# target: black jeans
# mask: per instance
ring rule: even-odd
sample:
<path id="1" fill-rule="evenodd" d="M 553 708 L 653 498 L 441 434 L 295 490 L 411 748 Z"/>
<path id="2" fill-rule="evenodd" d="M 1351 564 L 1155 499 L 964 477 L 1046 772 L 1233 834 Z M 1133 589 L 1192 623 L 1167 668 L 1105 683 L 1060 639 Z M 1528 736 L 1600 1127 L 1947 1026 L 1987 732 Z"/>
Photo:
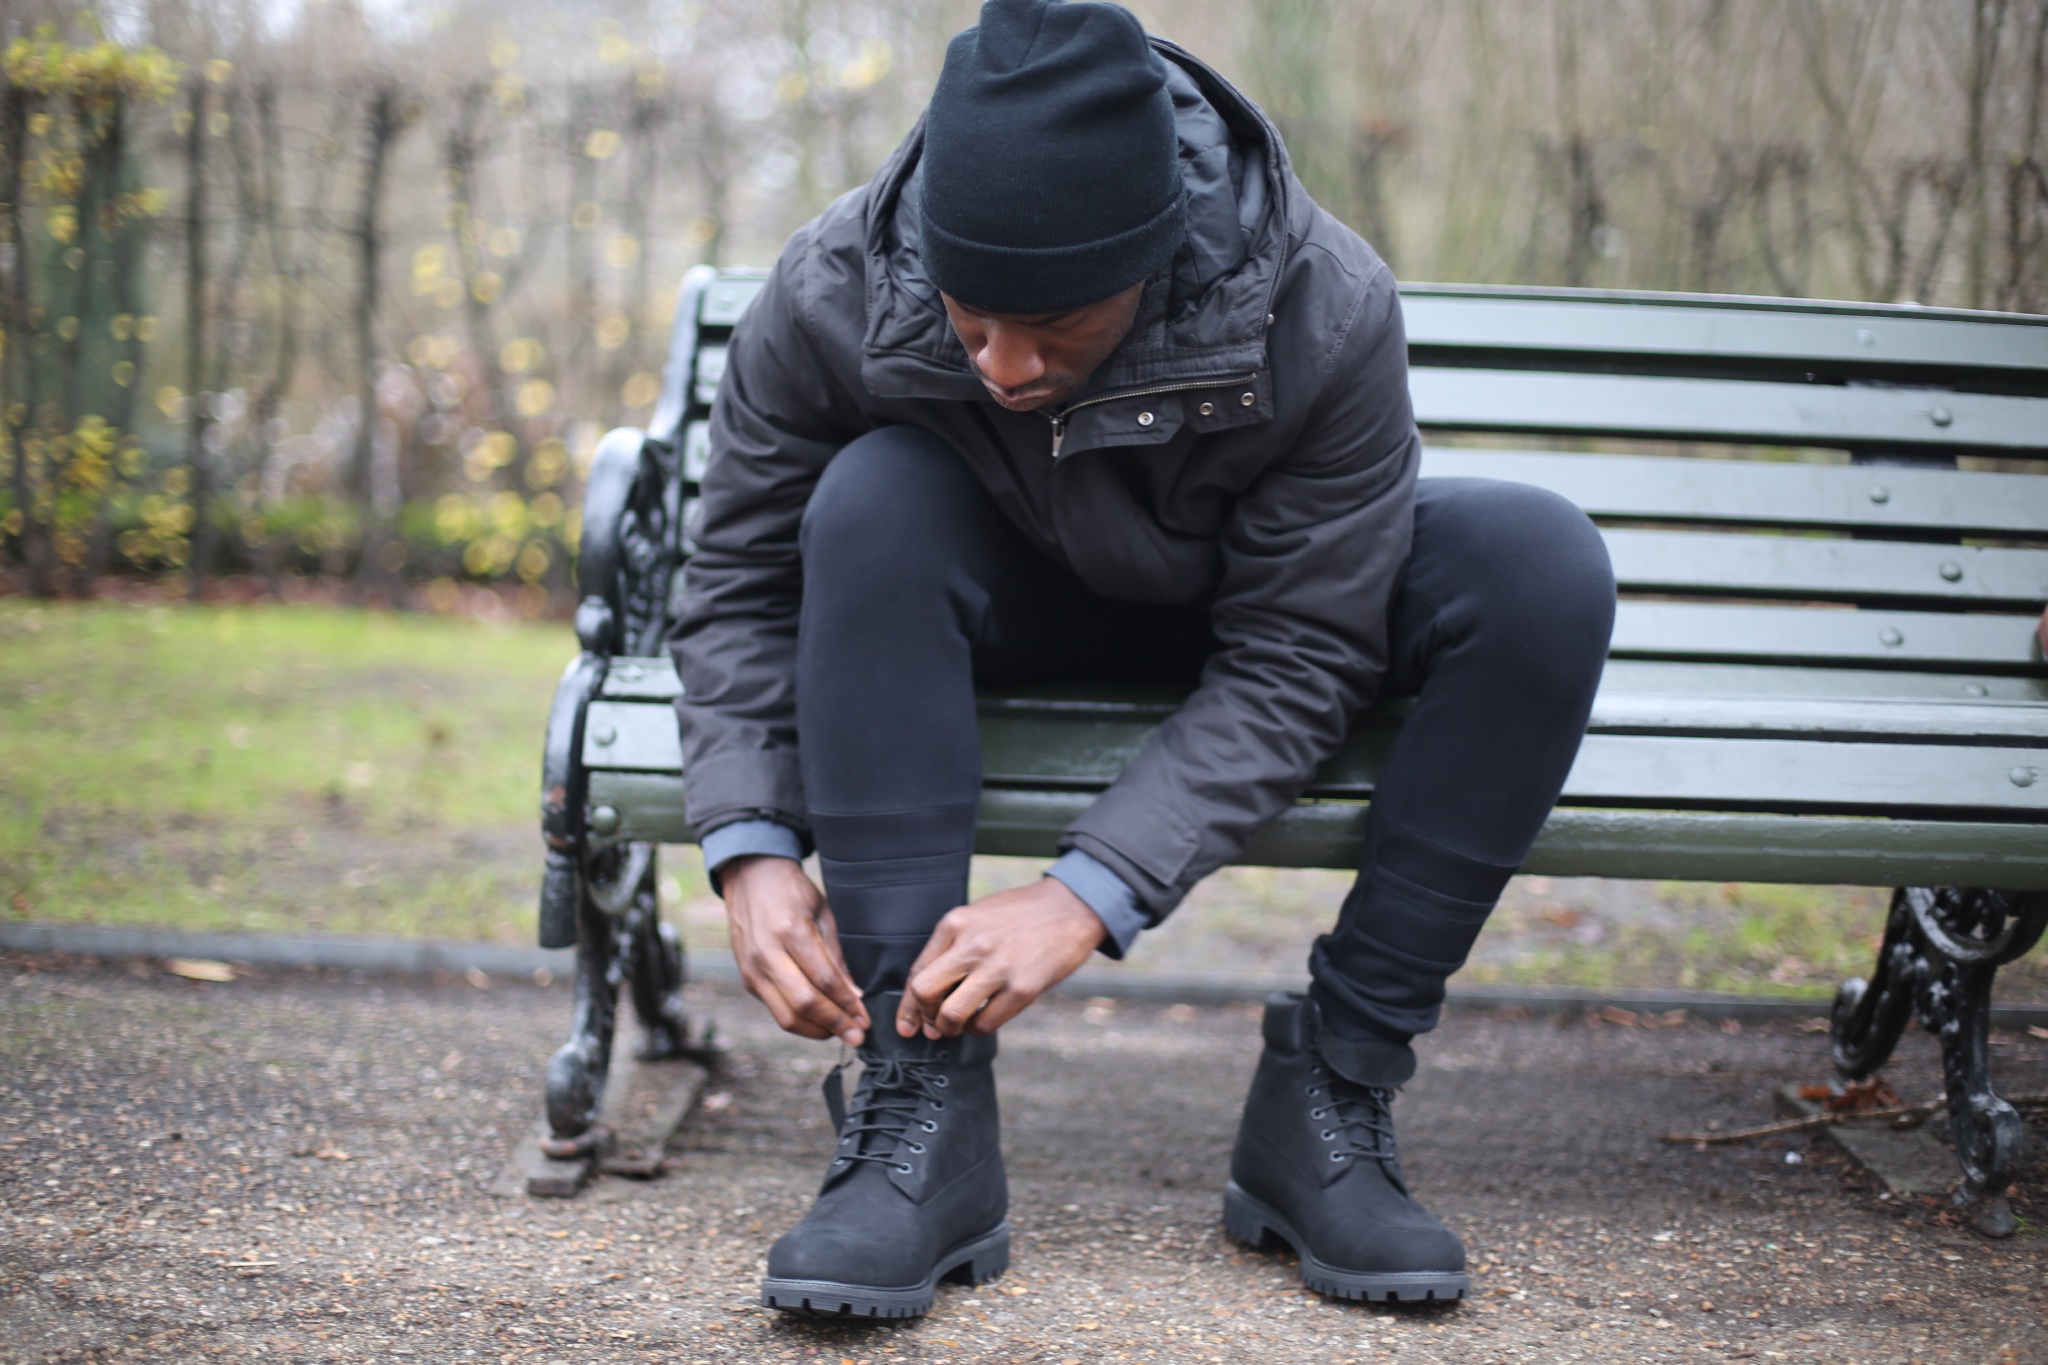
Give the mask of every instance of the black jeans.
<path id="1" fill-rule="evenodd" d="M 806 796 L 828 897 L 855 980 L 867 991 L 896 989 L 940 916 L 965 900 L 981 773 L 974 684 L 1136 681 L 1192 685 L 1215 641 L 1199 608 L 1123 603 L 1098 596 L 1035 549 L 1007 522 L 966 466 L 936 438 L 908 428 L 884 428 L 852 442 L 828 466 L 807 507 L 801 537 L 805 584 L 798 643 L 798 725 Z M 1434 1026 L 1445 987 L 1550 812 L 1578 748 L 1602 667 L 1614 608 L 1613 574 L 1599 534 L 1572 504 L 1543 490 L 1495 481 L 1440 479 L 1418 484 L 1413 549 L 1392 608 L 1388 694 L 1417 698 L 1374 789 L 1358 881 L 1310 956 L 1314 996 L 1340 1032 L 1405 1040 Z"/>

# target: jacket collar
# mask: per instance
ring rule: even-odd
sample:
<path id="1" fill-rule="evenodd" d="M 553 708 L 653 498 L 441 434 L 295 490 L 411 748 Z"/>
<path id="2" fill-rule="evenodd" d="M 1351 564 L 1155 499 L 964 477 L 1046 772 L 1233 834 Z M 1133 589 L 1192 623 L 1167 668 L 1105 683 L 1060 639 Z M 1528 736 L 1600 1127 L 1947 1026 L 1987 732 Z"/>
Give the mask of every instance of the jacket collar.
<path id="1" fill-rule="evenodd" d="M 1190 238 L 1167 268 L 1148 281 L 1131 333 L 1075 397 L 1076 403 L 1123 390 L 1242 378 L 1265 368 L 1265 333 L 1296 213 L 1306 202 L 1293 178 L 1283 142 L 1270 120 L 1219 74 L 1175 45 L 1155 37 L 1152 45 L 1170 63 L 1184 175 L 1190 190 Z M 918 258 L 913 194 L 924 134 L 923 116 L 867 186 L 865 206 L 867 313 L 863 342 L 862 379 L 877 398 L 986 399 Z"/>

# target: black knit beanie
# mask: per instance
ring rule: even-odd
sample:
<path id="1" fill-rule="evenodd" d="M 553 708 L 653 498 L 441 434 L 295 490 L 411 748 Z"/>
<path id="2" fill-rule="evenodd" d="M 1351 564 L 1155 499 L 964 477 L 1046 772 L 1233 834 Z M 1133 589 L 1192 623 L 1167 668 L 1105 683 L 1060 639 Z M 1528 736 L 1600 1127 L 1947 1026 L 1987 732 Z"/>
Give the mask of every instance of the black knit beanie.
<path id="1" fill-rule="evenodd" d="M 1146 278 L 1167 263 L 1185 236 L 1185 210 L 1173 110 L 1162 63 L 1133 14 L 1113 4 L 1062 0 L 985 0 L 979 25 L 953 38 L 927 114 L 921 169 L 921 252 L 926 271 L 943 292 L 972 306 L 999 313 L 1049 313 L 1101 301 Z"/>

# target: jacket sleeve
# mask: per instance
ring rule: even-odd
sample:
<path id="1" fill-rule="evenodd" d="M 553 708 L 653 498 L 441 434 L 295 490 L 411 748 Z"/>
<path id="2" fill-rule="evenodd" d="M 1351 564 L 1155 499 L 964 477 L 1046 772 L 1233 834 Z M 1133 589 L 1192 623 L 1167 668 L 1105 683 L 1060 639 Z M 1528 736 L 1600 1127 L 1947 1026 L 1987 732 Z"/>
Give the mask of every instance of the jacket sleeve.
<path id="1" fill-rule="evenodd" d="M 1320 386 L 1293 446 L 1240 496 L 1222 536 L 1222 574 L 1212 605 L 1212 627 L 1221 645 L 1185 704 L 1157 730 L 1118 779 L 1067 831 L 1062 844 L 1093 855 L 1129 883 L 1154 923 L 1169 913 L 1196 882 L 1240 853 L 1255 830 L 1285 809 L 1342 742 L 1356 713 L 1374 698 L 1388 665 L 1387 613 L 1412 540 L 1414 484 L 1420 451 L 1408 389 L 1405 333 L 1394 286 L 1383 268 L 1361 288 L 1320 372 L 1300 379 Z"/>
<path id="2" fill-rule="evenodd" d="M 711 458 L 703 480 L 697 551 L 686 564 L 686 593 L 671 645 L 684 692 L 679 702 L 686 806 L 698 838 L 734 821 L 768 818 L 803 833 L 807 824 L 797 749 L 795 702 L 795 645 L 803 581 L 797 541 L 805 507 L 826 463 L 868 425 L 819 344 L 807 313 L 808 231 L 794 237 L 736 331 L 711 417 Z"/>

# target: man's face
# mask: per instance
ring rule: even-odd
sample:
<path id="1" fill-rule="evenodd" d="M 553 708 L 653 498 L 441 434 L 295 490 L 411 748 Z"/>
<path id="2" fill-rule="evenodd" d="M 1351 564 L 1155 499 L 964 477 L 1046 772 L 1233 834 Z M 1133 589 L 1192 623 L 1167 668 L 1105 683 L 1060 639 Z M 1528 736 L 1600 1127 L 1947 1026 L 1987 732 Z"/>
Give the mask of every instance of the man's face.
<path id="1" fill-rule="evenodd" d="M 970 365 L 998 404 L 1012 411 L 1029 411 L 1064 404 L 1126 336 L 1131 328 L 1143 287 L 1142 282 L 1099 302 L 1052 314 L 998 314 L 975 309 L 946 294 L 941 296 L 951 322 L 968 355 Z"/>

